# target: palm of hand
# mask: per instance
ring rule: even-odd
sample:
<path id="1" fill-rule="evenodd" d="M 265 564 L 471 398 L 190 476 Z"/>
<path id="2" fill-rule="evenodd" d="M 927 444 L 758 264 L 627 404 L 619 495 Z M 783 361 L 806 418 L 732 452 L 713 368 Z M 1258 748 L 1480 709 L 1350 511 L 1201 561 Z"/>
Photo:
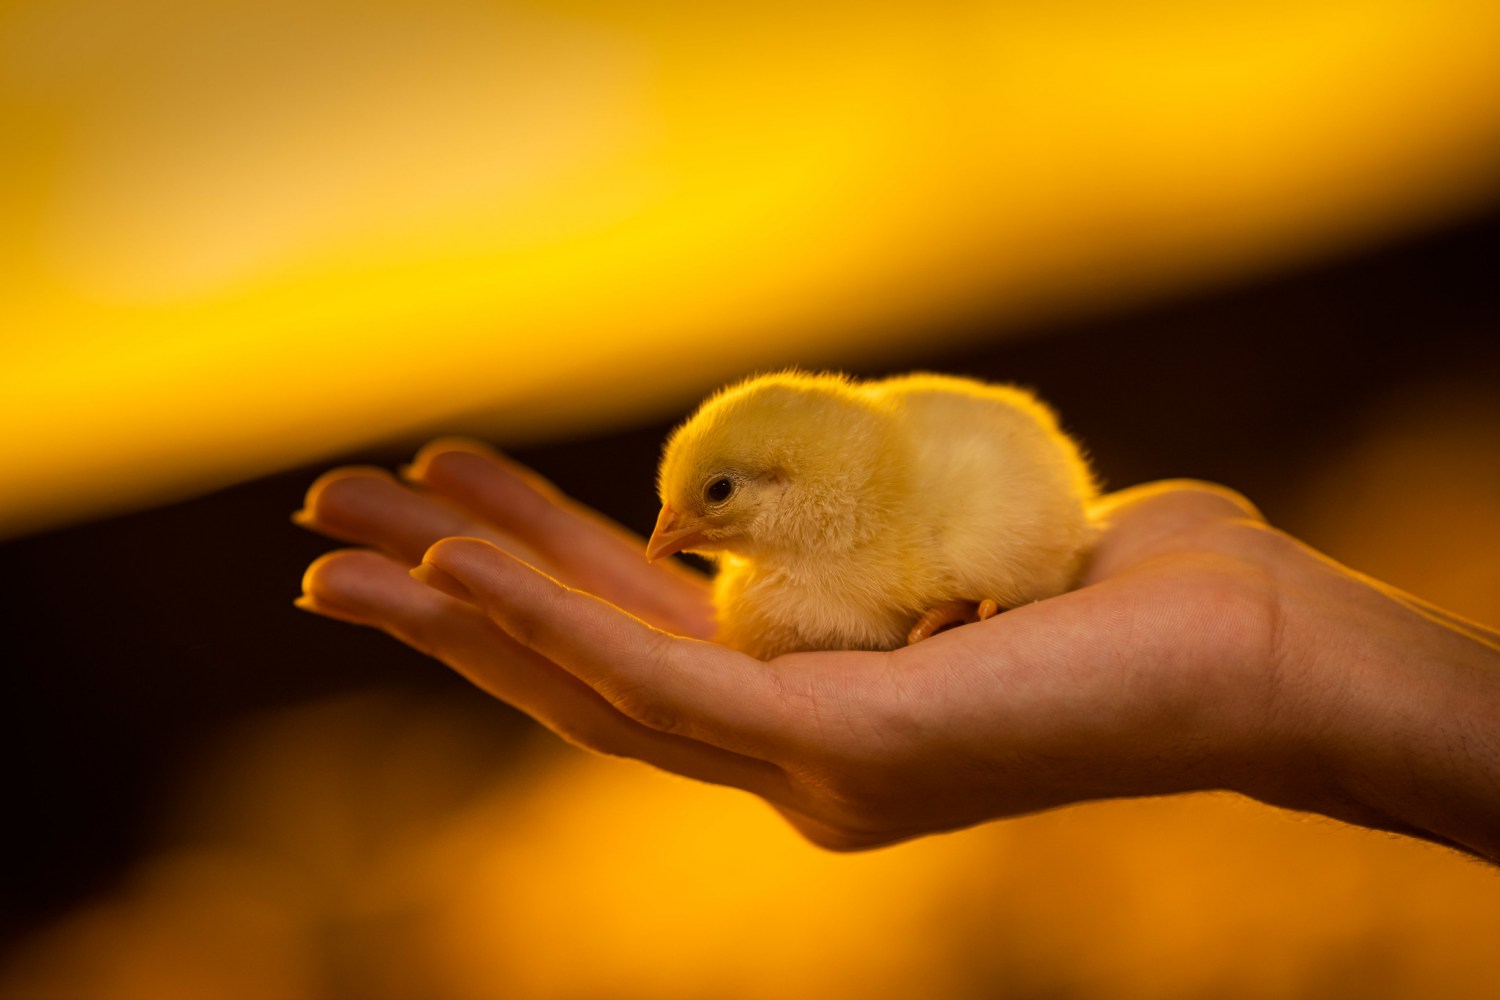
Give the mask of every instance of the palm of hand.
<path id="1" fill-rule="evenodd" d="M 441 660 L 574 743 L 761 795 L 813 841 L 835 849 L 866 847 L 1083 799 L 1223 786 L 1240 757 L 1240 733 L 1264 712 L 1271 679 L 1256 674 L 1271 657 L 1277 615 L 1263 552 L 1286 541 L 1264 527 L 1246 502 L 1221 488 L 1192 483 L 1158 484 L 1111 495 L 1100 503 L 1107 527 L 1081 589 L 890 652 L 793 653 L 766 664 L 710 642 L 712 615 L 707 580 L 675 563 L 647 564 L 642 540 L 573 503 L 513 463 L 470 443 L 448 441 L 424 448 L 406 486 L 377 469 L 337 469 L 314 484 L 299 520 L 317 531 L 375 549 L 335 551 L 309 567 L 302 606 L 332 617 L 376 626 Z"/>

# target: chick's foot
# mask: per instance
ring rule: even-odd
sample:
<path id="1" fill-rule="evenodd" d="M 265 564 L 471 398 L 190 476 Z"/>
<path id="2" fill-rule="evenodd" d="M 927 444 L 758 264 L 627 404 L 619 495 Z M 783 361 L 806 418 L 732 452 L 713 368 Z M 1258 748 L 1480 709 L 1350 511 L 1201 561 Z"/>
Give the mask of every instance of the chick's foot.
<path id="1" fill-rule="evenodd" d="M 988 619 L 1000 611 L 998 603 L 991 598 L 979 602 L 955 600 L 938 603 L 920 617 L 908 634 L 908 645 L 914 644 L 946 628 Z"/>

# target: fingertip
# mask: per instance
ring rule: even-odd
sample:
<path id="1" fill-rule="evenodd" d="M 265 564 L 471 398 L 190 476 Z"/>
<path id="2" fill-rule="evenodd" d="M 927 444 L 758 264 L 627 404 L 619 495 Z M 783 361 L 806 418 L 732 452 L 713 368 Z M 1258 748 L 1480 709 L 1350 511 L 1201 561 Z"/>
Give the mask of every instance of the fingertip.
<path id="1" fill-rule="evenodd" d="M 293 523 L 310 528 L 319 523 L 321 516 L 328 511 L 330 494 L 339 484 L 358 479 L 373 479 L 394 483 L 396 479 L 387 470 L 374 466 L 356 465 L 335 468 L 320 475 L 307 489 L 302 508 L 291 516 Z"/>
<path id="2" fill-rule="evenodd" d="M 336 550 L 319 556 L 310 563 L 304 572 L 301 581 L 301 586 L 305 596 L 312 594 L 315 589 L 321 585 L 325 573 L 329 572 L 329 567 L 346 557 L 351 550 Z"/>
<path id="3" fill-rule="evenodd" d="M 323 617 L 346 622 L 352 624 L 365 625 L 369 623 L 365 618 L 347 610 L 316 599 L 308 595 L 304 594 L 295 599 L 292 603 L 298 609 Z"/>
<path id="4" fill-rule="evenodd" d="M 434 568 L 469 593 L 465 600 L 486 610 L 489 615 L 511 619 L 529 614 L 546 595 L 566 589 L 549 575 L 490 542 L 478 538 L 450 537 L 435 543 L 423 557 L 423 564 Z"/>
<path id="5" fill-rule="evenodd" d="M 491 457 L 498 456 L 497 450 L 487 442 L 471 436 L 458 434 L 440 436 L 430 441 L 419 450 L 419 454 L 426 452 L 459 451 Z"/>
<path id="6" fill-rule="evenodd" d="M 373 551 L 362 549 L 342 549 L 327 553 L 314 560 L 305 571 L 302 578 L 303 596 L 311 601 L 319 612 L 331 607 L 348 615 L 362 615 L 368 612 L 376 613 L 399 601 L 399 595 L 393 592 L 392 581 L 405 578 L 404 567 Z"/>
<path id="7" fill-rule="evenodd" d="M 301 580 L 302 594 L 293 601 L 294 607 L 326 617 L 363 624 L 366 620 L 358 614 L 351 605 L 358 603 L 348 599 L 355 590 L 349 586 L 351 561 L 360 554 L 359 550 L 336 550 L 318 557 L 305 570 Z"/>
<path id="8" fill-rule="evenodd" d="M 470 604 L 477 603 L 474 594 L 462 583 L 452 575 L 432 564 L 424 562 L 409 570 L 409 575 L 420 582 L 447 595 Z"/>
<path id="9" fill-rule="evenodd" d="M 1179 478 L 1136 485 L 1098 498 L 1093 508 L 1095 515 L 1104 518 L 1147 507 L 1172 510 L 1178 513 L 1196 517 L 1246 519 L 1265 522 L 1265 516 L 1248 497 L 1233 488 L 1210 481 Z"/>
<path id="10" fill-rule="evenodd" d="M 431 545 L 424 554 L 422 561 L 446 570 L 462 569 L 477 558 L 492 558 L 496 555 L 509 556 L 502 549 L 487 540 L 469 536 L 450 536 L 439 540 Z"/>
<path id="11" fill-rule="evenodd" d="M 462 438 L 443 438 L 424 447 L 410 464 L 402 468 L 401 475 L 411 483 L 456 500 L 462 504 L 482 512 L 489 521 L 499 525 L 536 525 L 544 522 L 562 498 L 557 489 L 544 478 L 500 452 L 481 443 Z"/>
<path id="12" fill-rule="evenodd" d="M 485 443 L 476 439 L 460 436 L 445 436 L 434 439 L 421 447 L 411 462 L 400 467 L 398 473 L 404 479 L 414 482 L 423 482 L 428 478 L 433 463 L 445 455 L 463 454 L 493 461 L 499 459 L 499 453 Z"/>
<path id="13" fill-rule="evenodd" d="M 389 480 L 393 478 L 391 473 L 383 468 L 371 465 L 351 465 L 337 467 L 327 471 L 318 476 L 309 487 L 306 494 L 307 502 L 303 506 L 312 507 L 315 500 L 334 484 L 346 479 L 371 477 Z"/>
<path id="14" fill-rule="evenodd" d="M 445 584 L 450 581 L 469 595 L 464 599 L 473 602 L 475 594 L 485 594 L 493 592 L 507 564 L 514 559 L 497 546 L 483 539 L 457 536 L 442 539 L 430 546 L 423 556 L 421 566 L 429 568 L 430 573 L 442 574 L 434 578 Z M 438 586 L 419 576 L 423 582 L 433 586 Z"/>
<path id="15" fill-rule="evenodd" d="M 1253 502 L 1242 493 L 1224 484 L 1200 479 L 1179 478 L 1158 482 L 1155 486 L 1157 495 L 1169 495 L 1184 506 L 1194 506 L 1206 514 L 1218 514 L 1222 516 L 1245 517 L 1256 520 L 1264 520 L 1263 515 Z"/>

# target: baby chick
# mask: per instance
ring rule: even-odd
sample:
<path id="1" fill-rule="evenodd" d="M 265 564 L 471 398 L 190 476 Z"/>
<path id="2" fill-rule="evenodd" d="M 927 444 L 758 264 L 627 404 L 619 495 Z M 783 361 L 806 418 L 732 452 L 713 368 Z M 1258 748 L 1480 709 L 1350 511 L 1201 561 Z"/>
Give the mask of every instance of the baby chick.
<path id="1" fill-rule="evenodd" d="M 668 440 L 658 475 L 661 512 L 646 550 L 652 561 L 681 550 L 707 555 L 718 562 L 715 592 L 720 642 L 764 659 L 799 649 L 890 649 L 924 638 L 940 628 L 1060 593 L 1073 584 L 1095 533 L 1085 506 L 1096 492 L 1087 464 L 1045 405 L 1020 388 L 922 373 L 860 383 L 841 375 L 786 372 L 749 379 L 712 395 Z"/>

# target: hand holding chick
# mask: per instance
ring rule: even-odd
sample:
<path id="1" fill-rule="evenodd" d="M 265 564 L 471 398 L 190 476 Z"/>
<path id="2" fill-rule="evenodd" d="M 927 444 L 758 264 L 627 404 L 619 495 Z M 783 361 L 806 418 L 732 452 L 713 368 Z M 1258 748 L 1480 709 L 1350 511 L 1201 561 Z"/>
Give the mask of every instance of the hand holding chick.
<path id="1" fill-rule="evenodd" d="M 369 467 L 333 470 L 314 483 L 297 523 L 368 548 L 330 552 L 308 568 L 299 607 L 331 618 L 373 626 L 440 660 L 576 744 L 760 795 L 814 843 L 845 851 L 1083 800 L 1214 788 L 1430 839 L 1500 862 L 1500 820 L 1494 808 L 1495 755 L 1451 753 L 1500 710 L 1500 635 L 1425 604 L 1343 568 L 1265 525 L 1246 499 L 1209 483 L 1171 482 L 1139 486 L 1096 501 L 1102 529 L 1079 589 L 1020 608 L 983 628 L 965 629 L 889 653 L 836 651 L 790 654 L 770 664 L 705 640 L 713 629 L 707 580 L 670 560 L 651 564 L 639 558 L 641 539 L 559 493 L 526 469 L 472 442 L 439 441 L 423 450 L 407 473 L 413 488 Z M 1327 693 L 1375 664 L 1378 679 L 1356 711 L 1330 716 Z M 1341 788 L 1337 773 L 1307 760 L 1358 762 Z M 1353 790 L 1381 793 L 1385 808 L 1372 813 Z M 1411 725 L 1413 705 L 1431 708 L 1423 726 Z M 1420 797 L 1411 792 L 1414 767 L 1424 778 Z"/>
<path id="2" fill-rule="evenodd" d="M 787 372 L 750 379 L 717 393 L 670 436 L 658 474 L 662 509 L 646 551 L 651 560 L 684 550 L 716 559 L 717 641 L 764 659 L 797 650 L 851 649 L 887 650 L 925 638 L 940 628 L 1061 593 L 1073 585 L 1096 532 L 1086 510 L 1096 491 L 1087 464 L 1046 407 L 1023 389 L 922 373 L 863 383 L 837 375 Z"/>

